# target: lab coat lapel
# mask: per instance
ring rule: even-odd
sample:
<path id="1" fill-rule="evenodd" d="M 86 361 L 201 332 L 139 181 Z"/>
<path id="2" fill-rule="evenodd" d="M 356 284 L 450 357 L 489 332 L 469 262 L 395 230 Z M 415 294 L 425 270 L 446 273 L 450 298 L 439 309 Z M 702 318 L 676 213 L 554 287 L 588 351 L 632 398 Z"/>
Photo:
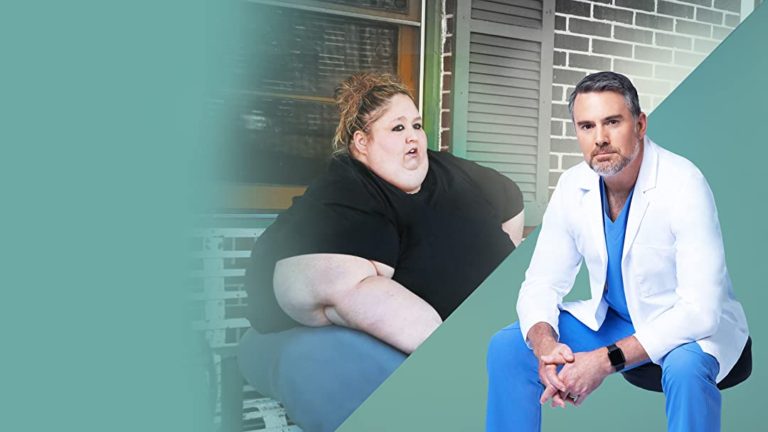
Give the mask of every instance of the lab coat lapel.
<path id="1" fill-rule="evenodd" d="M 657 170 L 658 156 L 656 149 L 656 145 L 647 137 L 645 137 L 643 155 L 643 159 L 635 186 L 632 200 L 629 211 L 622 255 L 622 264 L 628 253 L 639 230 L 642 220 L 650 203 L 650 195 L 646 193 L 655 187 Z"/>
<path id="2" fill-rule="evenodd" d="M 581 188 L 584 192 L 582 200 L 582 213 L 588 226 L 588 231 L 592 241 L 586 242 L 585 247 L 596 247 L 600 261 L 599 266 L 603 269 L 607 269 L 607 253 L 603 223 L 602 210 L 602 203 L 600 189 L 599 176 L 584 163 L 583 168 L 581 182 Z M 606 271 L 602 271 L 598 274 L 604 274 Z"/>

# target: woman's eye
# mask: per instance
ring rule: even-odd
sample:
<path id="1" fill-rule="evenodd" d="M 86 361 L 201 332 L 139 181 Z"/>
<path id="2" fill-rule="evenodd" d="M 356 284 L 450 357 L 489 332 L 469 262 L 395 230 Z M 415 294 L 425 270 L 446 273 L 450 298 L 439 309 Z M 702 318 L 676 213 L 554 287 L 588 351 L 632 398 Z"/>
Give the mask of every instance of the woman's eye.
<path id="1" fill-rule="evenodd" d="M 404 130 L 404 126 L 402 125 L 396 125 L 392 130 L 397 132 L 402 131 Z"/>
<path id="2" fill-rule="evenodd" d="M 414 129 L 418 130 L 422 129 L 422 124 L 418 123 L 417 123 L 413 125 Z"/>

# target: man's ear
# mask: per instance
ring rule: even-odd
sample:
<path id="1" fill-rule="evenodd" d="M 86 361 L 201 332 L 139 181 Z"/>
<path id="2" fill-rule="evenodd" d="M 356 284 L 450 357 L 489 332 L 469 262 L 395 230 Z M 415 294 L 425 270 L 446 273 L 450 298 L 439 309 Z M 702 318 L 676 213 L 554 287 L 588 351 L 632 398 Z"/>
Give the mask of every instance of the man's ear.
<path id="1" fill-rule="evenodd" d="M 647 130 L 647 117 L 645 113 L 641 112 L 637 119 L 636 125 L 637 131 L 639 138 L 644 138 Z"/>
<path id="2" fill-rule="evenodd" d="M 359 155 L 363 156 L 367 156 L 367 147 L 369 143 L 368 137 L 366 133 L 358 129 L 353 135 L 352 140 L 352 144 L 355 150 Z"/>

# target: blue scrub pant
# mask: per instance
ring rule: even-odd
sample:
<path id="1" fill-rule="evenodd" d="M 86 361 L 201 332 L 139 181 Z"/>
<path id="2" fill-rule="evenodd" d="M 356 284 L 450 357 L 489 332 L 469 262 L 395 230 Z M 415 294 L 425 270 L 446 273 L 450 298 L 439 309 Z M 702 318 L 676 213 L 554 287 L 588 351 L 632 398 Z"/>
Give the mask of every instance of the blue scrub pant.
<path id="1" fill-rule="evenodd" d="M 406 358 L 402 352 L 364 333 L 341 327 L 329 326 L 320 328 L 299 327 L 277 333 L 261 334 L 251 329 L 241 339 L 238 357 L 241 372 L 248 382 L 261 394 L 281 401 L 289 417 L 306 432 L 322 432 L 335 430 Z"/>
<path id="2" fill-rule="evenodd" d="M 489 382 L 486 431 L 541 431 L 541 407 L 539 400 L 544 388 L 538 378 L 538 362 L 530 348 L 526 345 L 518 322 L 496 332 L 490 343 L 487 360 Z M 714 357 L 703 352 L 697 343 L 693 342 L 677 347 L 666 355 L 662 362 L 662 385 L 666 400 L 666 412 L 669 432 L 691 431 L 704 432 L 720 430 L 721 410 L 721 397 L 715 381 L 720 366 Z M 610 309 L 606 319 L 598 331 L 591 330 L 566 311 L 561 312 L 559 322 L 560 341 L 576 352 L 590 351 L 608 345 L 634 333 L 632 325 Z"/>

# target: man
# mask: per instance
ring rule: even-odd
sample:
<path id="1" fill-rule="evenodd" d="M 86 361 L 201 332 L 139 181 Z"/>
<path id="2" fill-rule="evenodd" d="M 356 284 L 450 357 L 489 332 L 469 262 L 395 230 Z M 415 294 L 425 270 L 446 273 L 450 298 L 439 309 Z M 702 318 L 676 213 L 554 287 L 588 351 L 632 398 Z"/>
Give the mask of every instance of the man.
<path id="1" fill-rule="evenodd" d="M 600 72 L 583 78 L 569 97 L 569 107 L 585 162 L 562 174 L 545 214 L 536 248 L 519 295 L 517 310 L 520 321 L 498 332 L 491 342 L 488 355 L 489 389 L 487 424 L 488 431 L 541 430 L 541 404 L 551 400 L 553 406 L 580 405 L 610 374 L 652 361 L 661 366 L 669 431 L 719 431 L 721 399 L 717 384 L 730 372 L 745 346 L 749 334 L 742 306 L 735 300 L 725 262 L 722 240 L 713 196 L 701 172 L 689 161 L 660 147 L 646 137 L 647 116 L 641 112 L 635 87 L 625 76 L 610 72 Z M 592 299 L 562 304 L 563 297 L 570 291 L 583 259 L 588 268 Z"/>

